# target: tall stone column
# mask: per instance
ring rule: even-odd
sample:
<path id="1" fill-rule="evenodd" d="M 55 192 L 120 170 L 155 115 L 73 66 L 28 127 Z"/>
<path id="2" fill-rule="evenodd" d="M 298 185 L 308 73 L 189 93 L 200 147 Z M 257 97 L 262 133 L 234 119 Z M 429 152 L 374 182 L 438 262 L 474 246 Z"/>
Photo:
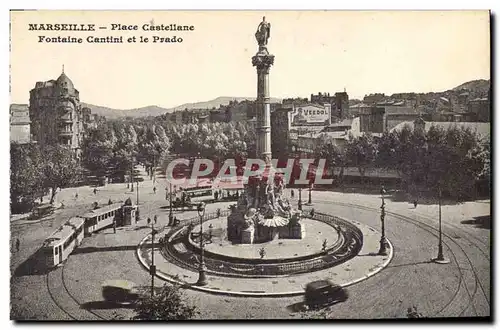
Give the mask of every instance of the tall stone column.
<path id="1" fill-rule="evenodd" d="M 269 71 L 274 62 L 274 55 L 269 54 L 266 47 L 268 35 L 266 35 L 265 44 L 259 42 L 259 50 L 256 55 L 252 57 L 252 64 L 257 68 L 257 100 L 256 104 L 257 134 L 257 141 L 256 145 L 257 157 L 259 157 L 265 161 L 267 165 L 271 164 L 272 155 L 271 148 L 271 111 L 269 85 Z"/>

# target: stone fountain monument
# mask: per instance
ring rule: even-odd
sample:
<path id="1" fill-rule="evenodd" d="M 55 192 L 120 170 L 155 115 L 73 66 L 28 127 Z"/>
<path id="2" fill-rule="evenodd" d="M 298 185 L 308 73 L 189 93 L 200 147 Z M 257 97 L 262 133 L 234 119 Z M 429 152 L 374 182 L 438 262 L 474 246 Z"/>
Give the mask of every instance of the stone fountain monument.
<path id="1" fill-rule="evenodd" d="M 264 160 L 266 167 L 261 176 L 250 177 L 243 193 L 236 204 L 231 206 L 231 213 L 228 218 L 227 229 L 228 239 L 235 243 L 246 244 L 269 241 L 278 238 L 305 238 L 305 227 L 300 222 L 300 211 L 294 210 L 289 202 L 285 197 L 283 193 L 285 187 L 282 176 L 276 175 L 271 163 L 272 156 L 271 147 L 271 123 L 270 118 L 271 112 L 269 86 L 269 70 L 274 61 L 274 56 L 269 53 L 267 46 L 270 35 L 270 23 L 266 21 L 264 17 L 255 34 L 259 49 L 256 55 L 252 57 L 252 64 L 256 67 L 258 80 L 257 85 L 256 117 L 257 121 L 257 142 L 256 146 L 257 156 Z"/>

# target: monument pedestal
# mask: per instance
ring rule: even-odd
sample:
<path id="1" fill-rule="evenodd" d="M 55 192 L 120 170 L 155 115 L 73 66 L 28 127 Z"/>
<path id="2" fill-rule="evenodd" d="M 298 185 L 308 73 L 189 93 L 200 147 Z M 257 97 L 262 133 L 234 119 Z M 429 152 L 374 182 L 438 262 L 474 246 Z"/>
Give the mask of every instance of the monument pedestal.
<path id="1" fill-rule="evenodd" d="M 305 226 L 304 224 L 298 224 L 296 225 L 291 227 L 290 233 L 290 237 L 288 238 L 295 239 L 301 239 L 305 238 L 306 233 Z"/>
<path id="2" fill-rule="evenodd" d="M 241 231 L 241 244 L 253 244 L 254 238 L 254 234 L 255 230 L 253 226 L 251 227 L 249 227 Z"/>

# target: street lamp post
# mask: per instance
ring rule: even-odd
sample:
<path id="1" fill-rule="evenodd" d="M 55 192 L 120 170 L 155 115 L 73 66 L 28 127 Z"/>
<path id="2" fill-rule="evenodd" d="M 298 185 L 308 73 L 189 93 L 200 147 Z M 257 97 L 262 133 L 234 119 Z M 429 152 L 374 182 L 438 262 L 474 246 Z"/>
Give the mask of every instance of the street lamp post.
<path id="1" fill-rule="evenodd" d="M 310 183 L 309 188 L 309 192 L 308 201 L 307 205 L 312 205 L 312 183 Z"/>
<path id="2" fill-rule="evenodd" d="M 299 195 L 298 208 L 301 212 L 302 210 L 302 203 L 301 194 L 302 188 L 299 188 Z"/>
<path id="3" fill-rule="evenodd" d="M 130 178 L 131 192 L 134 192 L 134 188 L 133 175 L 133 159 L 131 159 L 131 167 Z"/>
<path id="4" fill-rule="evenodd" d="M 378 255 L 387 255 L 387 240 L 385 236 L 385 200 L 384 195 L 386 192 L 383 186 L 382 186 L 380 191 L 381 193 L 382 200 L 381 211 L 380 220 L 381 218 L 381 233 L 380 246 L 379 250 Z"/>
<path id="5" fill-rule="evenodd" d="M 199 273 L 199 277 L 197 283 L 198 286 L 204 286 L 208 284 L 207 282 L 206 275 L 206 267 L 204 258 L 203 233 L 203 219 L 205 212 L 205 203 L 201 202 L 198 206 L 197 210 L 199 215 L 200 221 L 200 254 Z"/>
<path id="6" fill-rule="evenodd" d="M 137 195 L 136 200 L 136 204 L 139 205 L 139 181 L 135 181 L 137 182 L 136 193 L 136 197 Z"/>
<path id="7" fill-rule="evenodd" d="M 433 260 L 434 262 L 442 264 L 447 264 L 450 262 L 449 259 L 445 258 L 443 253 L 442 232 L 442 222 L 441 201 L 441 188 L 439 185 L 438 190 L 438 197 L 439 217 L 439 235 L 438 250 L 438 254 L 437 258 Z"/>
<path id="8" fill-rule="evenodd" d="M 151 280 L 151 295 L 153 298 L 154 294 L 154 279 L 156 272 L 156 267 L 154 263 L 154 249 L 155 235 L 154 224 L 155 223 L 151 222 L 151 237 L 152 247 L 151 264 L 150 268 Z"/>
<path id="9" fill-rule="evenodd" d="M 172 188 L 172 183 L 170 182 L 170 198 L 169 205 L 170 203 L 169 218 L 169 225 L 173 226 L 174 224 L 173 217 L 173 213 L 172 196 L 173 195 Z"/>

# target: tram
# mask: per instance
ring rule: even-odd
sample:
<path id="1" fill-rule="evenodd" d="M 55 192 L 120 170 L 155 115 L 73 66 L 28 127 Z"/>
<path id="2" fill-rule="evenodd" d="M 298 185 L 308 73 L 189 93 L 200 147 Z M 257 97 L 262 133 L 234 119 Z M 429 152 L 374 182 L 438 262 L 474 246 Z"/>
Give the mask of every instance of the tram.
<path id="1" fill-rule="evenodd" d="M 65 223 L 55 232 L 48 238 L 44 242 L 41 249 L 42 254 L 44 257 L 44 261 L 49 268 L 54 267 L 64 262 L 78 245 L 80 245 L 84 237 L 83 227 L 84 229 L 85 219 L 78 217 L 73 217 Z"/>
<path id="2" fill-rule="evenodd" d="M 114 203 L 88 212 L 82 216 L 85 220 L 85 236 L 88 236 L 97 231 L 107 227 L 112 226 L 116 221 L 117 225 L 122 219 L 123 215 L 122 209 L 123 203 Z"/>

